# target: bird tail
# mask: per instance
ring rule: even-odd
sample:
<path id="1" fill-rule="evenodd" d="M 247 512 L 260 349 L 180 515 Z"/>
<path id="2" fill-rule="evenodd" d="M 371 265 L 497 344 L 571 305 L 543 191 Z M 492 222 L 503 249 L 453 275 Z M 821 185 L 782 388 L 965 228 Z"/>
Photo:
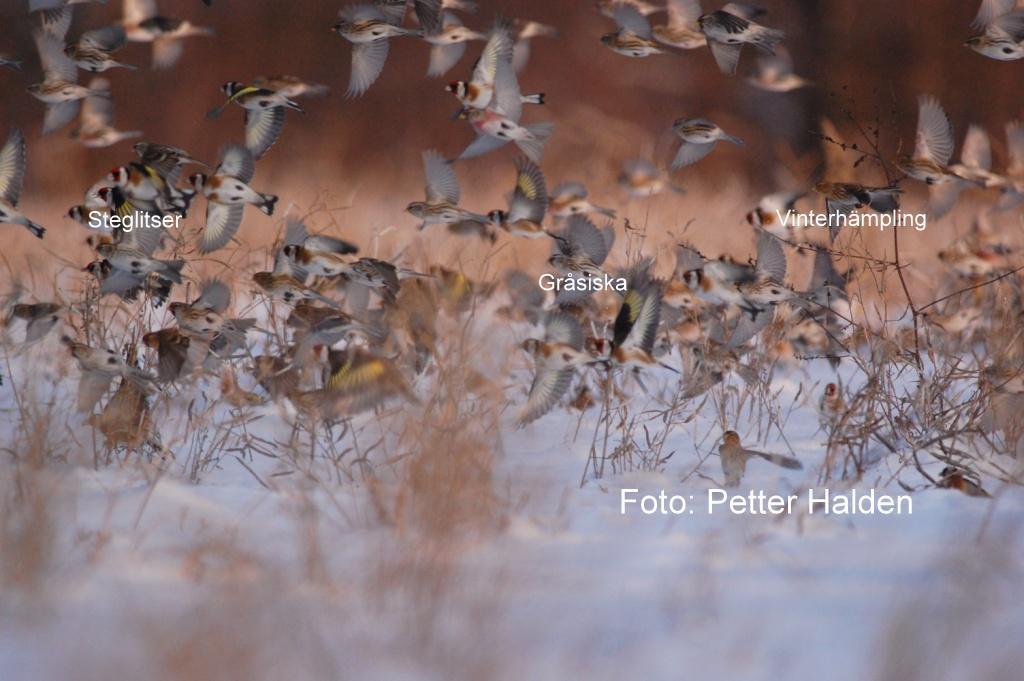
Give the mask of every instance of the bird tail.
<path id="1" fill-rule="evenodd" d="M 758 452 L 750 452 L 769 462 L 784 468 L 792 470 L 802 470 L 803 466 L 801 462 L 795 458 L 783 455 Z"/>
<path id="2" fill-rule="evenodd" d="M 542 155 L 544 145 L 553 130 L 553 123 L 549 122 L 542 122 L 523 127 L 531 136 L 527 139 L 519 139 L 515 140 L 516 144 L 531 161 L 539 163 Z"/>
<path id="3" fill-rule="evenodd" d="M 169 260 L 165 261 L 159 261 L 163 266 L 161 273 L 162 277 L 174 283 L 182 283 L 181 271 L 186 263 L 186 260 Z"/>
<path id="4" fill-rule="evenodd" d="M 294 110 L 300 113 L 305 113 L 304 108 L 296 102 L 290 99 L 285 99 L 285 106 L 290 109 Z"/>
<path id="5" fill-rule="evenodd" d="M 541 92 L 522 96 L 520 100 L 524 103 L 539 105 L 544 105 L 546 102 L 545 93 Z"/>
<path id="6" fill-rule="evenodd" d="M 278 196 L 270 194 L 259 194 L 263 202 L 259 205 L 259 209 L 268 216 L 273 214 L 275 206 L 278 200 Z"/>
<path id="7" fill-rule="evenodd" d="M 897 187 L 890 187 L 881 189 L 871 190 L 867 191 L 868 205 L 874 210 L 880 213 L 885 213 L 897 210 L 899 209 L 899 199 L 900 189 Z"/>
<path id="8" fill-rule="evenodd" d="M 594 211 L 609 218 L 615 219 L 616 215 L 616 211 L 610 208 L 603 207 L 594 205 L 593 207 Z"/>
<path id="9" fill-rule="evenodd" d="M 44 234 L 46 230 L 40 225 L 30 220 L 26 220 L 25 227 L 31 231 L 35 237 L 40 239 L 44 238 Z"/>
<path id="10" fill-rule="evenodd" d="M 723 134 L 723 139 L 732 143 L 737 146 L 744 147 L 745 143 L 742 139 L 732 135 L 727 134 Z"/>
<path id="11" fill-rule="evenodd" d="M 753 44 L 774 55 L 774 47 L 785 38 L 785 33 L 780 30 L 763 27 L 753 37 Z"/>

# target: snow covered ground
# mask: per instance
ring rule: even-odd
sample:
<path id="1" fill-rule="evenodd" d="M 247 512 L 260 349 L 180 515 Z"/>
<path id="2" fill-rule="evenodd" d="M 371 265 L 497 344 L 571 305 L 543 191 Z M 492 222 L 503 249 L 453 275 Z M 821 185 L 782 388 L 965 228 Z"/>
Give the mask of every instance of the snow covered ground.
<path id="1" fill-rule="evenodd" d="M 340 480 L 330 465 L 254 454 L 243 464 L 231 453 L 191 483 L 182 446 L 173 462 L 120 462 L 94 471 L 88 426 L 70 428 L 81 444 L 67 449 L 66 460 L 2 462 L 0 677 L 5 681 L 64 679 L 572 679 L 651 678 L 810 679 L 1019 679 L 1024 633 L 1024 544 L 1018 534 L 1024 520 L 1024 492 L 985 480 L 995 499 L 972 498 L 952 490 L 921 489 L 912 493 L 912 515 L 811 516 L 802 502 L 791 516 L 707 513 L 702 500 L 722 477 L 716 452 L 719 434 L 707 407 L 696 419 L 672 431 L 664 452 L 674 452 L 659 472 L 611 473 L 580 485 L 599 411 L 553 413 L 522 430 L 513 430 L 509 409 L 482 495 L 462 489 L 418 490 L 383 450 L 366 455 L 379 467 L 371 485 L 350 465 L 354 480 Z M 757 448 L 796 455 L 805 470 L 787 471 L 755 460 L 737 493 L 803 494 L 816 480 L 825 453 L 814 401 L 806 391 L 786 424 L 786 442 L 773 430 Z M 691 496 L 693 513 L 670 516 L 619 513 L 622 488 Z M 884 458 L 859 487 L 897 495 L 923 484 L 919 475 Z M 14 400 L 31 399 L 22 371 L 3 390 L 2 435 L 13 441 L 24 427 Z M 775 379 L 782 403 L 792 400 L 802 379 L 809 387 L 833 375 L 825 362 L 786 370 Z M 289 428 L 275 404 L 256 408 L 253 430 L 268 440 L 287 440 Z M 424 519 L 450 497 L 459 504 L 442 530 Z M 67 442 L 67 432 L 59 419 L 43 427 L 51 441 Z M 75 378 L 60 360 L 46 369 L 57 383 Z M 73 425 L 69 398 L 57 398 L 56 413 Z M 753 444 L 754 424 L 741 422 L 736 429 Z M 361 416 L 363 443 L 378 425 Z M 400 409 L 381 421 L 381 429 L 403 415 Z"/>

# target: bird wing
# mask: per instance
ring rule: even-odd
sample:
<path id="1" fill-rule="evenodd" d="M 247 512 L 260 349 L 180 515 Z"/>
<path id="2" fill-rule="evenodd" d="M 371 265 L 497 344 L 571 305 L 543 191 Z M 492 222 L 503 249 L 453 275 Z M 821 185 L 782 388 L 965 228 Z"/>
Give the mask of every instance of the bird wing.
<path id="1" fill-rule="evenodd" d="M 536 163 L 524 158 L 520 158 L 516 160 L 517 174 L 517 182 L 510 204 L 509 218 L 513 221 L 521 219 L 526 219 L 538 222 L 543 220 L 548 201 L 545 181 L 542 172 Z"/>
<path id="2" fill-rule="evenodd" d="M 64 42 L 73 18 L 73 12 L 71 6 L 60 6 L 61 0 L 51 0 L 47 3 L 36 2 L 30 1 L 30 12 L 42 10 L 41 19 L 41 25 L 44 32 Z"/>
<path id="3" fill-rule="evenodd" d="M 124 297 L 130 294 L 133 299 L 135 294 L 133 290 L 138 288 L 143 283 L 143 279 L 128 272 L 123 270 L 113 270 L 102 282 L 100 286 L 100 292 L 102 295 L 113 294 Z M 135 230 L 138 231 L 148 231 L 146 230 Z"/>
<path id="4" fill-rule="evenodd" d="M 427 72 L 428 77 L 441 77 L 456 65 L 466 52 L 466 42 L 458 42 L 453 44 L 443 45 L 436 45 L 432 46 L 430 54 L 430 59 Z"/>
<path id="5" fill-rule="evenodd" d="M 64 81 L 70 83 L 77 83 L 77 73 L 76 66 L 64 52 L 63 40 L 45 32 L 35 32 L 34 37 L 44 74 L 44 78 L 46 82 Z"/>
<path id="6" fill-rule="evenodd" d="M 459 160 L 477 157 L 491 152 L 507 144 L 509 140 L 489 136 L 481 134 L 476 137 L 458 157 Z"/>
<path id="7" fill-rule="evenodd" d="M 822 286 L 827 285 L 835 286 L 841 289 L 845 289 L 847 281 L 841 276 L 835 268 L 831 255 L 824 249 L 816 250 L 812 273 L 808 288 L 812 291 Z"/>
<path id="8" fill-rule="evenodd" d="M 11 206 L 17 206 L 23 186 L 26 166 L 26 143 L 23 133 L 17 128 L 13 128 L 0 152 L 0 197 Z"/>
<path id="9" fill-rule="evenodd" d="M 584 342 L 584 337 L 582 329 L 578 320 L 567 312 L 553 311 L 548 313 L 544 323 L 545 329 L 545 341 L 549 343 L 560 343 L 569 345 L 578 350 L 582 350 Z"/>
<path id="10" fill-rule="evenodd" d="M 514 121 L 518 122 L 522 112 L 522 95 L 510 60 L 502 59 L 497 65 L 495 74 L 494 95 L 490 107 Z"/>
<path id="11" fill-rule="evenodd" d="M 990 141 L 987 133 L 982 127 L 974 124 L 969 126 L 961 152 L 961 160 L 966 166 L 990 171 L 992 161 Z"/>
<path id="12" fill-rule="evenodd" d="M 448 201 L 453 204 L 458 204 L 460 197 L 460 191 L 457 179 L 452 164 L 448 163 L 440 153 L 434 150 L 427 150 L 422 153 L 422 157 L 426 181 L 425 188 L 426 197 L 428 202 Z"/>
<path id="13" fill-rule="evenodd" d="M 924 95 L 919 100 L 919 114 L 916 138 L 915 156 L 929 159 L 942 166 L 947 165 L 953 153 L 954 147 L 953 127 L 941 105 L 935 98 Z"/>
<path id="14" fill-rule="evenodd" d="M 124 0 L 123 7 L 123 20 L 125 25 L 136 25 L 150 18 L 154 17 L 157 13 L 156 0 Z"/>
<path id="15" fill-rule="evenodd" d="M 674 170 L 693 164 L 707 156 L 715 147 L 717 142 L 712 142 L 704 144 L 699 144 L 690 142 L 683 140 L 679 149 L 674 157 L 670 167 Z"/>
<path id="16" fill-rule="evenodd" d="M 766 14 L 766 10 L 758 6 L 741 3 L 731 2 L 722 7 L 722 11 L 735 16 L 748 20 L 754 19 L 761 15 Z"/>
<path id="17" fill-rule="evenodd" d="M 87 45 L 106 52 L 111 52 L 119 49 L 124 46 L 126 39 L 126 33 L 124 27 L 117 25 L 108 26 L 88 31 L 81 35 L 78 42 L 83 45 Z"/>
<path id="18" fill-rule="evenodd" d="M 735 74 L 740 56 L 742 44 L 728 44 L 713 40 L 709 38 L 707 42 L 714 58 L 722 74 L 731 75 Z"/>
<path id="19" fill-rule="evenodd" d="M 381 39 L 370 42 L 354 44 L 352 51 L 350 80 L 346 96 L 350 98 L 359 96 L 367 91 L 380 75 L 388 55 L 389 43 L 387 39 Z"/>
<path id="20" fill-rule="evenodd" d="M 580 199 L 584 199 L 588 197 L 588 192 L 584 184 L 578 181 L 564 181 L 555 186 L 550 195 L 561 200 Z"/>
<path id="21" fill-rule="evenodd" d="M 219 314 L 225 312 L 230 304 L 231 295 L 229 287 L 221 280 L 214 278 L 203 283 L 200 295 L 193 304 L 193 308 L 210 310 Z"/>
<path id="22" fill-rule="evenodd" d="M 244 206 L 240 204 L 228 206 L 213 202 L 209 202 L 207 206 L 207 216 L 206 225 L 200 240 L 199 253 L 208 253 L 222 248 L 232 239 L 239 229 L 242 219 Z"/>
<path id="23" fill-rule="evenodd" d="M 108 96 L 89 95 L 83 100 L 80 118 L 82 132 L 98 132 L 110 127 L 113 121 L 113 101 L 109 95 L 110 83 L 105 78 L 95 77 L 89 82 L 89 89 L 96 91 L 106 91 Z"/>
<path id="24" fill-rule="evenodd" d="M 780 283 L 784 282 L 787 266 L 787 260 L 780 241 L 767 231 L 761 231 L 758 238 L 756 268 L 761 277 Z"/>
<path id="25" fill-rule="evenodd" d="M 498 63 L 503 61 L 511 63 L 512 59 L 513 45 L 509 20 L 499 19 L 492 30 L 483 51 L 474 68 L 473 83 L 493 85 L 495 81 Z"/>
<path id="26" fill-rule="evenodd" d="M 676 261 L 675 276 L 680 276 L 692 270 L 699 269 L 705 264 L 706 258 L 696 249 L 686 244 L 678 244 L 676 248 Z"/>
<path id="27" fill-rule="evenodd" d="M 668 23 L 671 28 L 695 28 L 697 25 L 697 21 L 703 12 L 700 4 L 700 0 L 668 0 L 666 8 L 668 15 Z"/>
<path id="28" fill-rule="evenodd" d="M 986 28 L 994 19 L 1011 11 L 1015 5 L 1015 0 L 982 0 L 977 13 L 971 24 L 973 28 L 980 30 Z"/>
<path id="29" fill-rule="evenodd" d="M 137 251 L 147 256 L 152 256 L 159 247 L 164 234 L 164 228 L 138 228 L 128 232 L 120 231 L 120 237 L 119 246 L 126 249 Z M 136 211 L 131 215 L 138 225 L 143 211 Z"/>
<path id="30" fill-rule="evenodd" d="M 652 36 L 652 32 L 650 24 L 646 17 L 632 4 L 624 2 L 616 5 L 613 15 L 613 18 L 620 30 L 625 31 L 644 39 L 650 40 Z"/>
<path id="31" fill-rule="evenodd" d="M 221 161 L 216 170 L 216 174 L 228 175 L 236 178 L 246 184 L 250 183 L 254 175 L 255 169 L 255 163 L 252 152 L 246 147 L 238 144 L 229 144 L 222 148 L 220 156 Z"/>
<path id="32" fill-rule="evenodd" d="M 107 391 L 113 378 L 112 374 L 93 371 L 84 371 L 81 376 L 78 393 L 78 410 L 84 412 L 91 411 L 95 405 Z"/>
<path id="33" fill-rule="evenodd" d="M 74 119 L 79 113 L 81 102 L 80 100 L 72 100 L 48 105 L 44 116 L 43 131 L 44 135 L 62 128 Z"/>
<path id="34" fill-rule="evenodd" d="M 245 123 L 246 127 L 245 136 L 246 146 L 252 154 L 253 158 L 259 160 L 276 142 L 284 125 L 285 113 L 284 107 L 274 107 L 257 112 L 246 109 Z"/>
<path id="35" fill-rule="evenodd" d="M 180 58 L 184 48 L 184 41 L 178 38 L 168 37 L 159 37 L 153 41 L 152 52 L 152 65 L 155 70 L 166 70 L 172 68 L 177 63 Z"/>
<path id="36" fill-rule="evenodd" d="M 581 214 L 574 214 L 567 219 L 566 226 L 562 233 L 562 238 L 567 242 L 570 254 L 583 253 L 596 264 L 601 265 L 607 257 L 609 248 L 605 235 L 585 216 Z"/>
<path id="37" fill-rule="evenodd" d="M 1010 163 L 1009 162 L 1008 172 L 1015 175 L 1024 173 L 1024 124 L 1019 120 L 1014 120 L 1006 124 L 1005 128 L 1005 132 L 1007 140 L 1007 146 Z"/>
<path id="38" fill-rule="evenodd" d="M 546 371 L 541 364 L 537 370 L 531 385 L 527 401 L 520 410 L 515 423 L 521 427 L 539 418 L 551 410 L 566 393 L 571 385 L 574 370 L 568 368 L 556 371 Z"/>
<path id="39" fill-rule="evenodd" d="M 320 251 L 326 251 L 343 255 L 357 253 L 359 248 L 350 242 L 324 235 L 317 235 L 307 238 L 304 244 L 307 248 Z"/>
<path id="40" fill-rule="evenodd" d="M 652 350 L 660 318 L 660 295 L 656 286 L 650 286 L 647 290 L 633 289 L 627 292 L 614 323 L 613 341 L 616 345 L 626 347 L 639 347 L 649 352 Z"/>

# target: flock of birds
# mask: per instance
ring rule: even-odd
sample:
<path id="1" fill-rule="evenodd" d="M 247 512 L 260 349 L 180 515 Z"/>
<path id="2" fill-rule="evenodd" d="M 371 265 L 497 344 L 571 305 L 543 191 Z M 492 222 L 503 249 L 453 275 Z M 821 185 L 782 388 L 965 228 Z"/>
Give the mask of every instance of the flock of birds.
<path id="1" fill-rule="evenodd" d="M 553 245 L 548 264 L 564 282 L 551 301 L 532 276 L 510 271 L 500 283 L 510 298 L 499 314 L 543 327 L 543 336 L 522 343 L 535 365 L 533 382 L 515 420 L 522 427 L 564 403 L 581 408 L 594 402 L 586 380 L 572 386 L 590 367 L 621 368 L 643 388 L 642 372 L 666 369 L 681 373 L 684 399 L 700 395 L 732 373 L 754 383 L 758 373 L 748 360 L 753 340 L 775 322 L 785 329 L 771 353 L 839 360 L 853 324 L 847 288 L 853 272 L 839 273 L 829 245 L 815 245 L 811 279 L 801 290 L 787 282 L 787 248 L 809 249 L 777 216 L 819 193 L 829 214 L 869 209 L 885 213 L 899 208 L 900 182 L 881 187 L 829 181 L 764 196 L 747 217 L 755 232 L 756 255 L 748 262 L 706 257 L 687 243 L 677 246 L 675 271 L 665 280 L 653 276 L 654 258 L 643 258 L 616 272 L 606 262 L 615 240 L 615 210 L 591 202 L 584 184 L 566 181 L 551 189 L 540 165 L 552 122 L 523 122 L 525 104 L 542 111 L 544 94 L 523 94 L 519 85 L 535 37 L 557 37 L 557 28 L 531 21 L 499 18 L 486 30 L 471 29 L 458 17 L 476 8 L 465 0 L 376 0 L 342 9 L 332 29 L 353 46 L 347 96 L 360 97 L 379 79 L 392 38 L 419 38 L 432 45 L 427 75 L 438 78 L 456 67 L 471 41 L 483 44 L 471 74 L 446 86 L 477 137 L 455 158 L 424 150 L 425 197 L 406 206 L 422 230 L 438 225 L 455 234 L 496 242 L 500 238 L 546 239 Z M 259 331 L 257 319 L 233 317 L 231 286 L 218 279 L 202 281 L 196 299 L 166 304 L 172 325 L 140 336 L 155 359 L 140 369 L 140 346 L 117 351 L 62 338 L 81 369 L 78 408 L 92 414 L 118 378 L 115 393 L 93 418 L 112 444 L 139 444 L 150 440 L 148 396 L 156 389 L 221 372 L 225 400 L 237 407 L 266 399 L 237 385 L 232 362 L 243 358 L 264 393 L 318 419 L 341 419 L 391 400 L 416 400 L 413 377 L 428 370 L 439 339 L 439 317 L 464 314 L 475 299 L 493 296 L 498 288 L 436 265 L 421 273 L 379 258 L 360 257 L 358 245 L 328 234 L 311 233 L 301 219 L 289 215 L 270 270 L 251 275 L 262 294 L 290 305 L 288 346 L 254 356 L 249 337 Z M 216 117 L 233 104 L 245 110 L 244 144 L 226 144 L 214 169 L 182 148 L 154 142 L 135 142 L 135 157 L 96 181 L 66 215 L 84 225 L 100 213 L 106 224 L 135 225 L 95 231 L 88 241 L 95 258 L 83 269 L 94 277 L 97 294 L 160 308 L 188 278 L 181 238 L 172 238 L 163 218 L 187 215 L 197 194 L 205 197 L 206 220 L 194 249 L 203 255 L 233 246 L 248 207 L 272 216 L 279 197 L 254 186 L 256 164 L 281 136 L 287 112 L 304 112 L 297 99 L 325 94 L 327 87 L 290 76 L 267 76 L 248 83 L 226 82 L 223 104 L 206 115 Z M 125 0 L 122 23 L 85 30 L 71 40 L 74 6 L 90 0 L 29 0 L 29 10 L 39 16 L 34 35 L 44 79 L 27 90 L 45 105 L 44 135 L 81 119 L 73 135 L 88 148 L 114 145 L 143 133 L 114 128 L 111 85 L 99 75 L 80 86 L 77 74 L 138 67 L 114 58 L 127 41 L 153 43 L 153 69 L 173 68 L 188 39 L 212 35 L 212 29 L 158 14 L 155 0 Z M 597 8 L 616 25 L 600 42 L 621 56 L 642 58 L 707 47 L 723 74 L 734 75 L 745 46 L 759 55 L 751 83 L 769 92 L 786 92 L 813 84 L 795 73 L 780 30 L 763 25 L 764 10 L 735 2 L 705 13 L 697 0 L 668 0 L 664 7 L 637 0 L 600 0 Z M 904 177 L 927 183 L 934 218 L 950 210 L 963 190 L 974 186 L 999 192 L 993 210 L 1011 209 L 1024 199 L 1024 129 L 1018 121 L 1006 126 L 1011 165 L 1002 173 L 994 172 L 988 134 L 971 125 L 956 164 L 954 128 L 937 99 L 921 96 L 914 152 L 895 160 Z M 632 199 L 677 189 L 669 172 L 702 161 L 721 140 L 741 147 L 744 142 L 708 119 L 679 118 L 672 127 L 680 142 L 667 171 L 648 161 L 629 161 L 619 180 Z M 507 209 L 476 212 L 462 206 L 455 162 L 493 152 L 511 142 L 520 150 Z M 1011 0 L 984 0 L 975 22 L 981 31 L 966 44 L 986 57 L 1005 60 L 1024 58 L 1024 14 Z M 974 279 L 1010 270 L 1014 249 L 978 230 L 944 250 L 941 258 L 960 276 Z M 21 225 L 42 239 L 45 229 L 16 209 L 25 178 L 26 138 L 15 128 L 0 151 L 0 222 Z M 7 326 L 24 319 L 26 343 L 39 340 L 62 321 L 69 307 L 59 302 L 21 302 L 19 289 L 6 302 Z M 797 460 L 745 450 L 730 430 L 721 456 L 728 483 L 737 483 L 752 455 L 783 466 L 798 467 Z M 611 312 L 594 296 L 594 283 L 612 276 L 624 282 Z M 969 323 L 959 311 L 934 323 L 961 330 Z M 835 411 L 836 384 L 829 384 L 821 412 Z M 0 55 L 0 65 L 20 70 L 20 60 Z M 204 168 L 181 179 L 186 167 Z"/>

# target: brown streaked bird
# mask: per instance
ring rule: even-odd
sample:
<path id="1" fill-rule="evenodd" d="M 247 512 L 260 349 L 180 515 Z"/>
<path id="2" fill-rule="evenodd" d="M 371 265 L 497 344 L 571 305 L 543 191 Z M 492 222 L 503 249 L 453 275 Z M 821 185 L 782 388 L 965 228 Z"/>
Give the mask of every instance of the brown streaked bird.
<path id="1" fill-rule="evenodd" d="M 422 221 L 418 227 L 421 231 L 431 224 L 459 225 L 469 223 L 477 225 L 475 232 L 488 239 L 493 230 L 487 229 L 488 217 L 462 208 L 458 205 L 461 192 L 452 164 L 448 163 L 440 153 L 434 150 L 427 150 L 422 153 L 425 181 L 425 201 L 415 201 L 408 204 L 406 211 Z"/>
<path id="2" fill-rule="evenodd" d="M 291 305 L 303 300 L 316 300 L 333 307 L 340 309 L 340 304 L 326 297 L 287 274 L 275 274 L 271 272 L 258 272 L 253 275 L 253 281 L 262 289 L 273 297 L 280 298 Z"/>
<path id="3" fill-rule="evenodd" d="M 739 485 L 746 470 L 747 463 L 750 458 L 757 457 L 784 468 L 792 470 L 800 470 L 804 467 L 801 462 L 794 458 L 777 454 L 761 452 L 744 448 L 736 431 L 729 430 L 722 435 L 722 443 L 719 448 L 719 453 L 722 469 L 725 476 L 724 487 L 735 487 Z"/>
<path id="4" fill-rule="evenodd" d="M 899 195 L 903 192 L 898 186 L 892 185 L 888 187 L 870 187 L 854 183 L 839 183 L 822 181 L 815 184 L 813 188 L 815 192 L 825 197 L 826 210 L 831 220 L 837 220 L 834 216 L 844 216 L 859 208 L 866 206 L 880 213 L 886 213 L 899 209 Z M 841 224 L 830 224 L 828 228 L 831 242 L 834 242 L 842 228 Z"/>
<path id="5" fill-rule="evenodd" d="M 237 408 L 243 408 L 262 404 L 265 400 L 255 393 L 242 389 L 238 384 L 234 371 L 230 367 L 226 367 L 222 370 L 221 377 L 221 387 L 220 385 L 221 396 L 227 403 Z"/>
<path id="6" fill-rule="evenodd" d="M 663 44 L 681 49 L 688 50 L 704 47 L 707 43 L 705 35 L 701 32 L 698 22 L 699 17 L 703 14 L 699 0 L 667 0 L 666 9 L 668 17 L 665 24 L 653 26 L 653 38 Z"/>
<path id="7" fill-rule="evenodd" d="M 746 146 L 743 140 L 727 133 L 716 124 L 706 119 L 689 119 L 682 117 L 674 121 L 672 128 L 675 133 L 682 141 L 680 146 L 670 165 L 671 170 L 675 170 L 693 164 L 707 156 L 715 147 L 719 140 L 724 140 L 740 147 Z"/>
<path id="8" fill-rule="evenodd" d="M 103 434 L 106 446 L 110 448 L 122 446 L 132 450 L 147 444 L 155 449 L 159 449 L 159 443 L 151 429 L 151 418 L 147 392 L 136 381 L 126 378 L 121 378 L 118 388 L 100 413 L 89 417 L 89 422 Z"/>
<path id="9" fill-rule="evenodd" d="M 745 7 L 731 2 L 720 10 L 702 15 L 697 21 L 702 33 L 706 36 L 708 45 L 721 72 L 727 75 L 732 75 L 736 72 L 743 44 L 751 44 L 773 55 L 776 44 L 785 38 L 784 32 L 763 26 L 751 20 Z"/>
<path id="10" fill-rule="evenodd" d="M 623 163 L 623 168 L 618 177 L 618 185 L 625 190 L 631 198 L 639 198 L 646 199 L 668 190 L 678 194 L 685 194 L 685 190 L 669 180 L 666 173 L 647 160 L 641 159 L 633 159 Z"/>
<path id="11" fill-rule="evenodd" d="M 613 51 L 626 57 L 642 58 L 657 54 L 667 54 L 653 38 L 653 33 L 649 20 L 632 4 L 623 2 L 616 5 L 612 13 L 612 17 L 617 26 L 617 30 L 602 35 L 600 42 Z"/>
<path id="12" fill-rule="evenodd" d="M 184 49 L 183 39 L 193 37 L 210 37 L 214 35 L 213 29 L 205 26 L 196 26 L 189 21 L 157 14 L 156 0 L 124 0 L 122 24 L 126 32 L 127 41 L 152 44 L 152 67 L 158 70 L 171 68 L 179 61 Z"/>
<path id="13" fill-rule="evenodd" d="M 261 387 L 275 400 L 297 394 L 301 382 L 302 370 L 294 361 L 294 356 L 290 351 L 283 357 L 267 355 L 260 355 L 254 358 L 252 373 Z"/>
<path id="14" fill-rule="evenodd" d="M 953 126 L 941 104 L 933 97 L 923 94 L 919 99 L 919 111 L 914 151 L 912 155 L 899 155 L 896 161 L 897 167 L 908 176 L 931 185 L 945 183 L 954 181 L 955 177 L 947 168 L 953 153 L 955 144 Z"/>
<path id="15" fill-rule="evenodd" d="M 969 496 L 978 497 L 991 497 L 990 493 L 983 489 L 979 482 L 972 480 L 964 470 L 951 466 L 947 466 L 940 472 L 940 479 L 937 484 L 939 488 L 952 489 L 956 489 Z"/>
<path id="16" fill-rule="evenodd" d="M 201 364 L 209 349 L 208 343 L 191 337 L 183 333 L 177 328 L 171 327 L 144 334 L 142 340 L 144 345 L 156 351 L 157 355 L 157 382 L 162 383 L 174 382 L 194 369 Z"/>
<path id="17" fill-rule="evenodd" d="M 12 307 L 8 325 L 13 318 L 21 319 L 26 321 L 26 328 L 25 343 L 31 343 L 44 337 L 60 320 L 60 313 L 63 309 L 62 305 L 55 303 L 37 303 L 33 304 L 16 304 Z"/>
<path id="18" fill-rule="evenodd" d="M 576 181 L 567 181 L 559 184 L 550 192 L 548 204 L 549 213 L 555 218 L 565 218 L 575 214 L 581 214 L 598 213 L 612 219 L 616 218 L 616 210 L 596 205 L 588 200 L 588 191 L 583 183 Z"/>

